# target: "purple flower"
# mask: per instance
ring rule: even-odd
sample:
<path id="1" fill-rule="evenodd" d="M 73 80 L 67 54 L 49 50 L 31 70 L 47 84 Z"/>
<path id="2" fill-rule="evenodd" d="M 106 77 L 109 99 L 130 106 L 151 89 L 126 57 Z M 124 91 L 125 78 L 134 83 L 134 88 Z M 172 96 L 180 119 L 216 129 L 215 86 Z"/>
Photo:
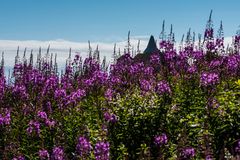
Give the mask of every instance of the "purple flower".
<path id="1" fill-rule="evenodd" d="M 205 158 L 205 160 L 213 160 L 213 157 L 211 155 L 207 155 Z"/>
<path id="2" fill-rule="evenodd" d="M 169 86 L 168 82 L 167 82 L 163 80 L 164 81 L 160 81 L 157 85 L 156 90 L 157 93 L 162 94 L 170 94 L 171 92 L 170 86 Z"/>
<path id="3" fill-rule="evenodd" d="M 166 144 L 167 144 L 168 140 L 167 136 L 164 132 L 163 134 L 155 136 L 154 139 L 154 143 L 159 146 Z"/>
<path id="4" fill-rule="evenodd" d="M 213 69 L 220 67 L 222 63 L 222 61 L 214 59 L 214 60 L 211 61 L 209 65 L 210 68 Z"/>
<path id="5" fill-rule="evenodd" d="M 197 67 L 194 65 L 193 65 L 189 67 L 187 71 L 189 74 L 193 74 L 197 72 Z"/>
<path id="6" fill-rule="evenodd" d="M 110 82 L 111 86 L 113 86 L 117 84 L 121 83 L 121 81 L 119 77 L 115 76 L 110 76 Z"/>
<path id="7" fill-rule="evenodd" d="M 108 122 L 110 122 L 114 123 L 118 121 L 117 116 L 114 114 L 110 114 L 109 112 L 105 112 L 104 115 L 104 119 Z"/>
<path id="8" fill-rule="evenodd" d="M 238 140 L 235 147 L 235 152 L 240 155 L 240 140 Z"/>
<path id="9" fill-rule="evenodd" d="M 8 111 L 4 118 L 4 121 L 5 125 L 9 125 L 11 121 L 11 119 L 10 112 Z"/>
<path id="10" fill-rule="evenodd" d="M 59 147 L 57 146 L 53 148 L 53 151 L 51 157 L 52 160 L 64 160 L 64 152 L 62 147 Z"/>
<path id="11" fill-rule="evenodd" d="M 89 155 L 92 149 L 92 147 L 89 141 L 84 137 L 79 137 L 77 147 L 76 145 L 76 150 L 79 155 L 81 156 L 85 156 Z"/>
<path id="12" fill-rule="evenodd" d="M 204 56 L 204 55 L 203 51 L 194 51 L 192 54 L 193 58 L 197 60 L 201 60 Z"/>
<path id="13" fill-rule="evenodd" d="M 110 155 L 109 150 L 110 150 L 110 146 L 109 142 L 108 142 L 101 141 L 97 142 L 95 146 L 94 153 L 96 160 L 108 160 L 110 159 Z"/>
<path id="14" fill-rule="evenodd" d="M 147 67 L 145 68 L 144 69 L 144 75 L 147 76 L 152 76 L 153 75 L 153 71 L 154 71 L 153 67 Z"/>
<path id="15" fill-rule="evenodd" d="M 114 91 L 110 88 L 108 88 L 105 93 L 106 94 L 104 94 L 106 99 L 110 101 L 111 101 L 113 97 L 113 93 Z"/>
<path id="16" fill-rule="evenodd" d="M 181 157 L 184 158 L 189 159 L 194 157 L 195 155 L 195 149 L 191 147 L 186 147 L 188 148 L 184 148 L 181 153 Z"/>
<path id="17" fill-rule="evenodd" d="M 140 87 L 142 91 L 146 91 L 146 92 L 151 90 L 152 89 L 152 85 L 150 81 L 143 79 L 144 80 L 140 80 Z"/>
<path id="18" fill-rule="evenodd" d="M 89 87 L 92 86 L 93 86 L 93 81 L 95 81 L 91 78 L 87 79 L 84 81 L 84 83 L 85 85 Z"/>
<path id="19" fill-rule="evenodd" d="M 29 125 L 27 129 L 28 134 L 32 134 L 32 133 L 34 130 L 39 137 L 40 131 L 40 123 L 36 121 L 31 120 L 29 123 Z"/>
<path id="20" fill-rule="evenodd" d="M 54 95 L 55 99 L 59 99 L 60 97 L 60 99 L 65 97 L 66 95 L 66 90 L 64 89 L 56 89 Z"/>
<path id="21" fill-rule="evenodd" d="M 4 117 L 1 113 L 0 116 L 0 125 L 10 125 L 11 119 L 10 111 L 8 109 L 5 114 L 5 115 Z"/>
<path id="22" fill-rule="evenodd" d="M 24 156 L 19 156 L 12 159 L 13 160 L 25 160 Z"/>
<path id="23" fill-rule="evenodd" d="M 218 74 L 214 73 L 209 73 L 205 72 L 201 74 L 200 78 L 200 82 L 202 86 L 208 86 L 217 85 L 215 84 L 219 83 L 219 78 Z"/>
<path id="24" fill-rule="evenodd" d="M 211 51 L 213 51 L 215 49 L 215 45 L 214 42 L 208 41 L 206 44 L 206 48 Z"/>
<path id="25" fill-rule="evenodd" d="M 39 158 L 42 160 L 49 160 L 50 158 L 50 156 L 47 150 L 43 149 L 41 150 L 39 150 L 38 155 L 39 153 Z"/>
<path id="26" fill-rule="evenodd" d="M 150 62 L 153 64 L 159 64 L 160 62 L 160 55 L 158 54 L 152 54 L 150 58 Z"/>
<path id="27" fill-rule="evenodd" d="M 95 84 L 101 85 L 105 84 L 105 83 L 107 80 L 108 76 L 106 72 L 101 71 L 97 70 L 99 71 L 95 71 L 93 74 L 93 77 L 92 77 L 94 80 Z"/>
<path id="28" fill-rule="evenodd" d="M 22 85 L 18 85 L 14 86 L 14 87 L 12 92 L 14 96 L 19 97 L 22 99 L 26 99 L 28 96 L 26 89 L 26 87 Z"/>
<path id="29" fill-rule="evenodd" d="M 227 68 L 230 73 L 235 73 L 237 71 L 239 64 L 239 58 L 236 56 L 228 56 L 227 59 Z"/>
<path id="30" fill-rule="evenodd" d="M 174 50 L 170 51 L 169 51 L 164 54 L 164 57 L 167 62 L 172 61 L 177 55 L 176 51 L 172 51 Z"/>
<path id="31" fill-rule="evenodd" d="M 85 90 L 81 89 L 76 90 L 78 91 L 73 92 L 69 95 L 66 97 L 67 102 L 66 105 L 69 104 L 74 104 L 75 105 L 78 101 L 82 100 L 80 99 L 86 95 L 86 94 Z"/>
<path id="32" fill-rule="evenodd" d="M 55 126 L 56 123 L 53 119 L 52 121 L 48 119 L 45 121 L 45 123 L 46 125 L 51 128 Z"/>
<path id="33" fill-rule="evenodd" d="M 45 113 L 47 112 L 42 111 L 38 111 L 37 115 L 40 119 L 47 120 L 48 118 L 47 114 Z"/>

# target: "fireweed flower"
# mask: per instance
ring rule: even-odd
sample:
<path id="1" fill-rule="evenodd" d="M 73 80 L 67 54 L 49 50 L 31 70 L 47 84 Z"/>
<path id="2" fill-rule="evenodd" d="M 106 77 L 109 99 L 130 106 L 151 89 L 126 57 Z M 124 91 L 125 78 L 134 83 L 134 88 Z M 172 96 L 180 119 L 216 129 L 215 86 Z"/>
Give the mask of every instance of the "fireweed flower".
<path id="1" fill-rule="evenodd" d="M 150 63 L 155 64 L 159 64 L 160 62 L 160 55 L 158 54 L 152 54 L 150 58 Z"/>
<path id="2" fill-rule="evenodd" d="M 177 55 L 176 51 L 169 51 L 164 54 L 164 59 L 168 62 L 173 60 Z"/>
<path id="3" fill-rule="evenodd" d="M 143 79 L 144 80 L 140 80 L 140 87 L 142 91 L 146 91 L 147 92 L 151 90 L 152 89 L 152 85 L 150 81 Z"/>
<path id="4" fill-rule="evenodd" d="M 187 147 L 189 148 L 184 148 L 181 153 L 181 157 L 183 158 L 190 159 L 194 157 L 195 155 L 195 149 L 191 147 Z"/>
<path id="5" fill-rule="evenodd" d="M 9 110 L 4 118 L 4 121 L 5 125 L 9 125 L 11 121 L 11 118 Z"/>
<path id="6" fill-rule="evenodd" d="M 39 150 L 38 154 L 40 159 L 43 160 L 49 160 L 50 158 L 50 156 L 47 150 L 43 149 L 41 150 Z"/>
<path id="7" fill-rule="evenodd" d="M 213 160 L 213 157 L 211 155 L 207 155 L 205 158 L 205 160 Z"/>
<path id="8" fill-rule="evenodd" d="M 45 107 L 47 111 L 51 113 L 52 111 L 52 109 L 51 102 L 47 102 L 45 106 L 43 107 Z"/>
<path id="9" fill-rule="evenodd" d="M 219 84 L 219 77 L 217 73 L 209 73 L 205 72 L 201 74 L 200 79 L 200 83 L 201 85 L 207 87 L 205 86 L 209 86 L 216 85 L 218 82 Z"/>
<path id="10" fill-rule="evenodd" d="M 101 141 L 97 142 L 95 146 L 94 153 L 96 160 L 108 160 L 110 159 L 110 155 L 109 150 L 110 150 L 110 146 L 109 142 L 108 142 Z"/>
<path id="11" fill-rule="evenodd" d="M 154 71 L 153 67 L 145 67 L 143 73 L 144 71 L 144 75 L 147 76 L 152 76 L 153 75 L 153 71 Z"/>
<path id="12" fill-rule="evenodd" d="M 52 160 L 64 160 L 64 152 L 62 147 L 59 147 L 57 146 L 53 148 L 53 151 L 51 157 Z"/>
<path id="13" fill-rule="evenodd" d="M 197 72 L 197 67 L 194 65 L 191 66 L 187 68 L 189 69 L 186 71 L 190 74 L 193 74 Z"/>
<path id="14" fill-rule="evenodd" d="M 206 45 L 206 48 L 211 51 L 214 51 L 215 47 L 215 46 L 214 42 L 208 41 Z"/>
<path id="15" fill-rule="evenodd" d="M 170 94 L 171 92 L 170 86 L 169 86 L 168 82 L 167 82 L 163 80 L 163 81 L 158 82 L 157 86 L 156 87 L 156 92 L 160 94 Z"/>
<path id="16" fill-rule="evenodd" d="M 3 98 L 5 90 L 5 85 L 6 81 L 4 77 L 1 77 L 0 80 L 0 100 Z"/>
<path id="17" fill-rule="evenodd" d="M 13 160 L 25 160 L 24 156 L 19 156 L 12 159 Z"/>
<path id="18" fill-rule="evenodd" d="M 81 156 L 85 156 L 89 155 L 92 149 L 92 147 L 89 141 L 90 140 L 88 140 L 84 137 L 80 136 L 82 137 L 79 137 L 78 142 L 76 146 L 76 150 L 79 155 Z"/>
<path id="19" fill-rule="evenodd" d="M 104 115 L 104 117 L 105 121 L 114 123 L 118 121 L 117 116 L 114 114 L 110 114 L 109 112 L 105 112 Z"/>
<path id="20" fill-rule="evenodd" d="M 209 65 L 209 68 L 214 69 L 220 67 L 222 65 L 222 61 L 214 59 L 214 60 L 211 61 Z"/>
<path id="21" fill-rule="evenodd" d="M 46 119 L 45 124 L 49 127 L 51 128 L 55 126 L 56 122 L 53 120 Z"/>
<path id="22" fill-rule="evenodd" d="M 193 58 L 197 60 L 201 60 L 204 56 L 204 55 L 203 51 L 194 51 L 192 54 Z"/>
<path id="23" fill-rule="evenodd" d="M 13 95 L 17 97 L 21 97 L 19 98 L 24 99 L 28 97 L 27 90 L 26 92 L 26 87 L 22 85 L 18 85 L 14 86 L 14 87 L 12 91 Z"/>
<path id="24" fill-rule="evenodd" d="M 84 81 L 85 86 L 89 87 L 92 86 L 93 86 L 93 84 L 94 80 L 91 78 L 87 79 Z"/>
<path id="25" fill-rule="evenodd" d="M 114 91 L 110 88 L 108 88 L 105 93 L 104 95 L 107 100 L 111 101 L 113 97 L 113 93 Z"/>
<path id="26" fill-rule="evenodd" d="M 33 134 L 31 133 L 35 131 L 35 132 L 39 137 L 40 131 L 40 123 L 36 121 L 31 120 L 29 123 L 29 125 L 27 129 L 27 133 L 29 134 Z"/>
<path id="27" fill-rule="evenodd" d="M 235 147 L 235 151 L 239 156 L 240 154 L 240 140 L 238 140 Z"/>
<path id="28" fill-rule="evenodd" d="M 95 84 L 102 85 L 107 81 L 108 76 L 106 72 L 100 71 L 96 71 L 93 73 L 93 77 L 92 77 L 94 80 Z"/>
<path id="29" fill-rule="evenodd" d="M 81 100 L 81 98 L 85 96 L 86 94 L 85 90 L 81 89 L 76 90 L 78 91 L 73 92 L 69 95 L 67 96 L 65 100 L 67 101 L 65 105 L 71 104 L 75 104 L 74 105 Z"/>
<path id="30" fill-rule="evenodd" d="M 154 138 L 154 142 L 157 146 L 161 146 L 162 145 L 167 144 L 168 140 L 167 136 L 164 132 L 163 134 L 155 136 Z"/>
<path id="31" fill-rule="evenodd" d="M 229 72 L 235 73 L 237 71 L 239 64 L 239 58 L 236 56 L 230 56 L 228 57 L 227 58 L 227 68 Z"/>
<path id="32" fill-rule="evenodd" d="M 0 125 L 10 125 L 11 121 L 11 118 L 10 111 L 7 110 L 5 114 L 5 116 L 1 114 L 0 115 Z"/>
<path id="33" fill-rule="evenodd" d="M 110 81 L 110 85 L 113 86 L 117 84 L 121 83 L 121 81 L 119 77 L 117 76 L 110 76 L 110 80 L 108 81 Z"/>
<path id="34" fill-rule="evenodd" d="M 77 91 L 72 93 L 70 98 L 73 102 L 74 100 L 74 104 L 75 103 L 80 100 L 80 99 L 86 95 L 86 94 L 85 90 L 79 89 Z"/>
<path id="35" fill-rule="evenodd" d="M 59 99 L 60 97 L 60 99 L 66 97 L 66 90 L 64 89 L 56 89 L 54 95 L 55 99 Z"/>
<path id="36" fill-rule="evenodd" d="M 37 115 L 40 119 L 45 120 L 49 119 L 48 118 L 48 117 L 46 113 L 47 112 L 42 111 L 38 111 Z"/>
<path id="37" fill-rule="evenodd" d="M 137 73 L 141 72 L 144 66 L 144 64 L 142 61 L 141 63 L 137 63 L 133 64 L 129 67 L 129 71 L 131 75 L 137 74 Z"/>

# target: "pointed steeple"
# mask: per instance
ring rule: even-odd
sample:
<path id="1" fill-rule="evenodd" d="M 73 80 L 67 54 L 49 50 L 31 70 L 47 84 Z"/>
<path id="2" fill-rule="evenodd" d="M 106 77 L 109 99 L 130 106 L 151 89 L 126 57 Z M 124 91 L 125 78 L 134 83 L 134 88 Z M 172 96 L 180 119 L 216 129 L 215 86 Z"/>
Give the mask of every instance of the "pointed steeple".
<path id="1" fill-rule="evenodd" d="M 147 47 L 143 53 L 146 54 L 150 54 L 157 50 L 158 50 L 156 44 L 154 37 L 151 35 L 151 36 L 148 43 Z"/>

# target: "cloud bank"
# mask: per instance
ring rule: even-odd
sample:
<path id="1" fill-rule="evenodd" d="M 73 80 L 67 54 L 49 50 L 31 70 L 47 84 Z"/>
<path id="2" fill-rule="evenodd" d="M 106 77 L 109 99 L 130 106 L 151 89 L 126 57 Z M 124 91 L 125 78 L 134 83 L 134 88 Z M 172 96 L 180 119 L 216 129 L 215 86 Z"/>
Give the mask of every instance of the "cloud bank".
<path id="1" fill-rule="evenodd" d="M 50 53 L 57 54 L 57 61 L 59 66 L 64 66 L 66 58 L 68 57 L 69 49 L 70 47 L 72 50 L 72 55 L 77 52 L 78 53 L 84 58 L 88 55 L 88 42 L 77 42 L 62 40 L 53 40 L 47 41 L 29 40 L 24 41 L 14 40 L 0 40 L 0 52 L 4 52 L 5 64 L 6 68 L 11 68 L 14 64 L 14 59 L 16 55 L 17 48 L 19 45 L 20 51 L 20 58 L 23 54 L 23 52 L 26 47 L 27 49 L 27 57 L 29 57 L 31 50 L 33 50 L 34 60 L 36 60 L 37 54 L 40 47 L 42 48 L 42 54 L 46 53 L 46 51 L 49 45 L 50 45 Z M 95 42 L 91 42 L 91 46 L 94 51 L 97 46 L 98 46 L 100 51 L 100 54 L 101 58 L 106 55 L 107 61 L 111 61 L 114 45 L 114 43 Z M 148 42 L 149 36 L 134 36 L 136 37 L 131 37 L 131 44 L 134 48 L 135 49 L 137 48 L 138 40 L 140 40 L 140 45 L 139 47 L 142 52 L 146 47 Z M 120 48 L 122 54 L 127 44 L 127 41 L 119 41 L 121 42 L 116 42 L 116 49 Z M 232 37 L 226 37 L 225 40 L 225 44 L 227 47 L 227 44 L 231 44 L 232 40 Z M 177 41 L 176 45 L 177 47 L 179 43 Z"/>
<path id="2" fill-rule="evenodd" d="M 80 53 L 80 54 L 84 59 L 88 54 L 89 45 L 88 42 L 77 42 L 62 40 L 41 41 L 33 40 L 20 41 L 16 40 L 0 40 L 0 52 L 4 52 L 5 64 L 6 67 L 12 67 L 14 63 L 14 59 L 16 55 L 18 45 L 19 46 L 20 56 L 21 58 L 23 55 L 24 49 L 27 48 L 26 56 L 29 57 L 31 50 L 33 50 L 34 60 L 36 60 L 37 54 L 39 50 L 40 46 L 42 50 L 42 54 L 45 54 L 49 45 L 50 45 L 50 53 L 57 54 L 57 61 L 59 65 L 59 66 L 63 66 L 65 63 L 66 58 L 68 57 L 69 50 L 71 47 L 72 51 L 72 55 L 74 55 L 74 53 Z M 113 53 L 114 43 L 92 42 L 91 41 L 91 45 L 93 52 L 97 46 L 98 46 L 100 53 L 102 59 L 104 55 L 105 57 L 106 55 L 107 61 L 111 61 L 112 53 Z M 140 37 L 133 38 L 132 37 L 131 42 L 132 47 L 137 48 L 138 40 L 139 39 L 141 39 L 139 48 L 143 51 L 147 45 L 148 41 L 148 39 L 145 35 Z M 116 42 L 116 48 L 118 52 L 119 47 L 121 52 L 122 54 L 127 43 L 127 41 Z"/>

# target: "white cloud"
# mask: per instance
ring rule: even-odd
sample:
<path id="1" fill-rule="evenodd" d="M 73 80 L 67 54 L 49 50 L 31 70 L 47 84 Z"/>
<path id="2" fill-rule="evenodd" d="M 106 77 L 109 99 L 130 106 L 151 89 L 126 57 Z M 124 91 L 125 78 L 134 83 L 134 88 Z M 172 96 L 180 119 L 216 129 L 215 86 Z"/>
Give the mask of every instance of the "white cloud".
<path id="1" fill-rule="evenodd" d="M 31 49 L 32 51 L 33 49 L 34 60 L 36 60 L 37 54 L 40 47 L 42 48 L 42 54 L 45 54 L 48 46 L 50 45 L 50 53 L 54 53 L 53 54 L 57 53 L 57 59 L 59 66 L 64 66 L 66 58 L 68 57 L 69 48 L 73 49 L 72 50 L 72 55 L 73 55 L 77 52 L 85 58 L 87 56 L 88 52 L 88 42 L 77 42 L 62 40 L 39 41 L 37 40 L 27 40 L 23 41 L 15 40 L 0 40 L 0 52 L 4 52 L 5 56 L 4 55 L 5 61 L 5 65 L 7 68 L 11 68 L 14 64 L 14 59 L 16 55 L 17 48 L 19 45 L 20 51 L 20 57 L 22 57 L 25 48 L 26 46 L 27 50 L 26 56 L 29 57 Z M 106 55 L 107 61 L 111 61 L 111 57 L 113 52 L 114 44 L 114 43 L 92 42 L 91 41 L 91 46 L 94 51 L 98 44 L 101 58 Z M 131 39 L 131 44 L 136 50 L 138 42 L 138 39 L 141 39 L 139 47 L 141 51 L 143 51 L 147 45 L 148 41 L 148 36 L 137 36 L 132 38 Z M 122 54 L 127 42 L 128 41 L 119 41 L 121 42 L 116 42 L 116 47 L 118 52 L 118 48 L 120 48 Z"/>
<path id="2" fill-rule="evenodd" d="M 83 57 L 83 58 L 87 56 L 88 50 L 88 42 L 77 42 L 62 40 L 61 39 L 57 40 L 44 41 L 30 40 L 23 41 L 15 40 L 0 40 L 0 52 L 4 51 L 5 55 L 5 65 L 8 67 L 12 67 L 14 63 L 14 59 L 16 55 L 17 48 L 19 45 L 20 51 L 20 56 L 24 55 L 23 54 L 24 48 L 27 47 L 27 55 L 29 58 L 30 51 L 33 50 L 34 57 L 36 61 L 36 59 L 39 48 L 40 46 L 42 49 L 42 54 L 46 53 L 46 51 L 49 44 L 50 46 L 50 53 L 57 53 L 57 59 L 58 63 L 60 66 L 64 66 L 66 58 L 68 57 L 69 48 L 72 48 L 72 54 L 73 56 L 75 52 L 80 52 L 80 53 Z M 94 51 L 98 44 L 99 48 L 101 57 L 106 56 L 108 61 L 110 62 L 113 51 L 114 43 L 92 42 L 94 43 L 91 43 L 92 48 Z M 143 51 L 146 47 L 150 36 L 133 36 L 135 37 L 131 37 L 131 45 L 136 49 L 138 42 L 139 38 L 141 40 L 140 43 L 140 50 Z M 116 47 L 121 49 L 121 53 L 123 53 L 123 51 L 127 43 L 127 41 L 119 41 L 121 42 L 116 42 Z M 227 44 L 231 44 L 232 40 L 232 37 L 226 37 L 225 40 L 225 46 L 227 46 Z M 177 46 L 180 43 L 176 43 Z M 157 37 L 154 38 L 158 39 Z"/>

